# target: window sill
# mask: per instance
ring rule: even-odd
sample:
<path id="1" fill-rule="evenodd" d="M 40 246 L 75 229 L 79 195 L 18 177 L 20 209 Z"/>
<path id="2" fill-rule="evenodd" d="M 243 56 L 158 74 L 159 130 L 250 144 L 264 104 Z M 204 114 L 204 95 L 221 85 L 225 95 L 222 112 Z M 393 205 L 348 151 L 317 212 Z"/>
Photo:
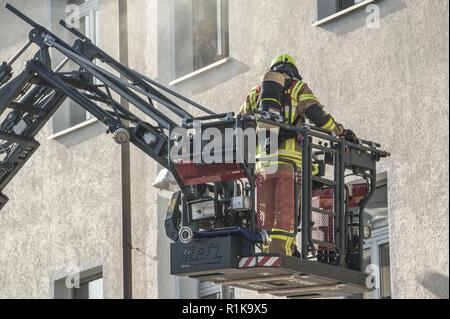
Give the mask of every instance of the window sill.
<path id="1" fill-rule="evenodd" d="M 205 67 L 188 74 L 173 81 L 169 82 L 170 87 L 171 86 L 179 84 L 188 80 L 194 78 L 211 70 L 226 63 L 230 60 L 230 56 L 220 60 L 209 65 Z"/>
<path id="2" fill-rule="evenodd" d="M 85 121 L 79 124 L 59 132 L 52 135 L 47 138 L 49 140 L 57 140 L 62 138 L 66 136 L 79 131 L 83 129 L 84 128 L 91 126 L 97 123 L 98 119 L 97 118 L 93 118 Z"/>
<path id="3" fill-rule="evenodd" d="M 313 26 L 320 26 L 327 23 L 332 21 L 349 13 L 357 10 L 371 3 L 378 1 L 379 0 L 365 0 L 363 1 L 343 10 L 324 18 L 319 20 L 314 23 L 313 22 Z"/>

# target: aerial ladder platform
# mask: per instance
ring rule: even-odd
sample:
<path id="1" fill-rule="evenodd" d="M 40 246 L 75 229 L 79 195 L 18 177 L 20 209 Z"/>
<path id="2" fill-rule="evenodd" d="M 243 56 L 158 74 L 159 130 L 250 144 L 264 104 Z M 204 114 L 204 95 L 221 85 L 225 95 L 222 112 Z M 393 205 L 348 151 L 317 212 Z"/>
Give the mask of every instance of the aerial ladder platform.
<path id="1" fill-rule="evenodd" d="M 253 115 L 218 114 L 163 85 L 123 65 L 92 43 L 90 39 L 60 20 L 60 25 L 78 38 L 70 45 L 7 3 L 7 9 L 31 26 L 28 40 L 11 59 L 0 64 L 0 209 L 7 205 L 8 197 L 3 194 L 4 189 L 40 146 L 36 136 L 58 109 L 67 99 L 71 99 L 100 121 L 118 144 L 132 143 L 174 176 L 179 191 L 173 193 L 164 222 L 166 234 L 171 240 L 171 274 L 252 290 L 273 295 L 294 298 L 316 298 L 354 295 L 368 291 L 369 274 L 363 269 L 364 209 L 374 192 L 376 183 L 376 162 L 389 155 L 378 143 L 362 140 L 358 143 L 352 143 L 325 130 L 306 124 L 301 127 L 289 126 L 267 112 L 255 111 Z M 299 245 L 299 254 L 295 257 L 263 253 L 262 245 L 267 244 L 268 236 L 257 224 L 255 163 L 239 150 L 251 148 L 248 139 L 238 137 L 240 132 L 256 129 L 257 123 L 262 123 L 294 132 L 302 141 L 302 163 L 300 168 L 292 161 L 295 212 L 293 212 Z M 200 154 L 208 141 L 203 140 L 199 151 L 195 145 L 196 138 L 209 128 L 219 130 L 225 137 L 228 129 L 235 133 L 231 142 L 225 140 L 217 161 L 205 162 Z M 32 47 L 36 49 L 36 53 L 16 75 L 13 67 L 18 58 Z M 58 66 L 52 65 L 51 50 L 58 52 L 65 58 Z M 364 181 L 356 185 L 346 182 L 350 176 L 357 176 Z M 173 147 L 191 150 L 181 156 L 172 152 Z M 186 105 L 204 114 L 195 117 L 186 110 Z M 68 71 L 63 71 L 65 65 L 77 66 Z M 132 108 L 124 107 L 120 100 L 126 101 Z"/>

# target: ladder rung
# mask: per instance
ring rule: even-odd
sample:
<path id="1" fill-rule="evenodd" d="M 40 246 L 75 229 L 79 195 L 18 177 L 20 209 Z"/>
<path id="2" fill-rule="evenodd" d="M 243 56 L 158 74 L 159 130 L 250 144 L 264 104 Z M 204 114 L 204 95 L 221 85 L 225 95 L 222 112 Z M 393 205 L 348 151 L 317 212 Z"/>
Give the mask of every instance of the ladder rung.
<path id="1" fill-rule="evenodd" d="M 331 217 L 335 217 L 335 213 L 334 212 L 322 209 L 312 207 L 314 208 L 310 209 L 314 212 L 330 216 Z"/>
<path id="2" fill-rule="evenodd" d="M 329 248 L 336 248 L 336 245 L 331 243 L 317 240 L 312 239 L 314 240 L 311 241 L 315 244 Z"/>
<path id="3" fill-rule="evenodd" d="M 11 133 L 7 133 L 3 131 L 0 131 L 0 139 L 2 139 L 11 142 L 21 144 L 26 146 L 35 147 L 39 144 L 34 140 L 27 139 L 21 136 Z"/>
<path id="4" fill-rule="evenodd" d="M 335 185 L 336 183 L 335 181 L 327 179 L 314 176 L 312 178 L 313 181 L 316 181 L 323 184 L 331 186 Z"/>

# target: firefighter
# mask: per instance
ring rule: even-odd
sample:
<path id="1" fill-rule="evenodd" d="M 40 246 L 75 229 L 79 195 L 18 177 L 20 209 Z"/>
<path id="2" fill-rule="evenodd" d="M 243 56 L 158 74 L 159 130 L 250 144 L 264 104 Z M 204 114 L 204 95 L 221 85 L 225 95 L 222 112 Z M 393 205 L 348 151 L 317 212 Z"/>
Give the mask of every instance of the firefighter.
<path id="1" fill-rule="evenodd" d="M 256 158 L 259 159 L 256 166 L 257 180 L 257 201 L 258 225 L 268 232 L 270 239 L 269 244 L 262 251 L 292 256 L 298 254 L 295 242 L 294 217 L 294 173 L 292 161 L 296 163 L 299 173 L 301 168 L 301 145 L 297 135 L 293 132 L 281 129 L 277 133 L 278 147 L 275 156 L 267 157 L 267 147 L 258 142 Z M 307 119 L 315 125 L 333 132 L 338 136 L 344 136 L 348 141 L 357 142 L 357 138 L 353 132 L 344 128 L 341 124 L 337 123 L 331 115 L 326 112 L 317 98 L 299 74 L 296 62 L 290 54 L 282 54 L 274 59 L 270 65 L 270 69 L 263 77 L 262 82 L 251 90 L 240 110 L 240 114 L 250 114 L 256 109 L 269 112 L 278 116 L 284 123 L 294 126 L 301 126 Z M 284 161 L 288 160 L 290 164 Z"/>

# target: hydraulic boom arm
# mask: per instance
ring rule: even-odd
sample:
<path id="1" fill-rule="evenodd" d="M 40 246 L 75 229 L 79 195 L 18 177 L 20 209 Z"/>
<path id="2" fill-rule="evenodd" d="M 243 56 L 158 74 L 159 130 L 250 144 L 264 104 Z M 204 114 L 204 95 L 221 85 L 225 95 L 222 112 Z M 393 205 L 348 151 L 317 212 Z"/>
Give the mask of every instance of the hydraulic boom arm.
<path id="1" fill-rule="evenodd" d="M 34 139 L 36 135 L 66 99 L 70 98 L 106 125 L 118 143 L 131 142 L 164 167 L 169 168 L 168 151 L 168 131 L 179 125 L 177 121 L 192 118 L 191 114 L 167 96 L 177 99 L 210 115 L 215 113 L 158 83 L 121 64 L 92 43 L 89 39 L 62 21 L 61 25 L 78 37 L 72 47 L 45 28 L 30 19 L 8 3 L 6 8 L 33 27 L 29 35 L 29 41 L 8 61 L 0 65 L 0 114 L 9 111 L 2 120 L 0 127 L 0 209 L 8 199 L 1 192 L 39 146 L 38 142 Z M 33 43 L 37 46 L 38 50 L 33 59 L 28 61 L 24 70 L 14 78 L 12 65 Z M 149 123 L 120 104 L 118 95 L 150 118 Z M 53 69 L 49 52 L 51 48 L 60 52 L 65 58 L 61 64 Z M 69 61 L 78 66 L 76 70 L 62 71 L 63 67 Z M 154 106 L 154 101 L 168 110 L 159 110 Z M 114 70 L 116 74 L 106 70 L 105 66 Z"/>

